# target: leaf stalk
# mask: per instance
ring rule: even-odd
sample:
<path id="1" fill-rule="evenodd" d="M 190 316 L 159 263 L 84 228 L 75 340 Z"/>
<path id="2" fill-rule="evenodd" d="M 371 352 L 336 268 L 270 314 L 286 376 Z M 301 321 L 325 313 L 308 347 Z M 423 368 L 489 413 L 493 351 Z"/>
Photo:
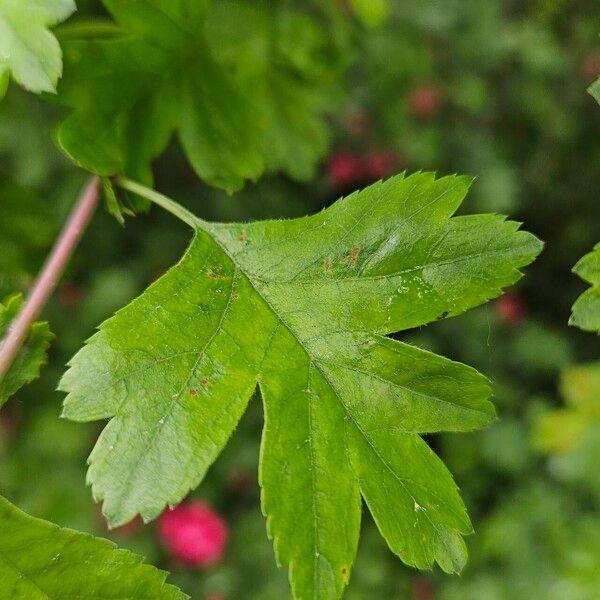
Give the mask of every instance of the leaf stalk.
<path id="1" fill-rule="evenodd" d="M 115 183 L 122 188 L 138 195 L 166 210 L 187 224 L 194 229 L 201 228 L 205 225 L 204 221 L 172 199 L 154 190 L 136 182 L 123 177 L 119 177 L 115 179 Z"/>
<path id="2" fill-rule="evenodd" d="M 25 341 L 31 325 L 42 310 L 57 284 L 65 268 L 80 240 L 96 209 L 100 195 L 100 180 L 94 176 L 88 183 L 82 192 L 71 214 L 32 288 L 22 309 L 8 329 L 7 335 L 0 344 L 0 380 L 5 376 L 19 351 Z"/>

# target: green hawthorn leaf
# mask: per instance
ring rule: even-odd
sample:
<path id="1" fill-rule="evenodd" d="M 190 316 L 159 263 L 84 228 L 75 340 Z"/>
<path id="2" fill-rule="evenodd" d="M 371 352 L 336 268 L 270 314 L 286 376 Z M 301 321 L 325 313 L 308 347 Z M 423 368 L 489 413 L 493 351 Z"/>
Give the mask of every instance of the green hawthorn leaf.
<path id="1" fill-rule="evenodd" d="M 55 37 L 48 28 L 64 20 L 72 14 L 76 8 L 74 0 L 0 0 L 0 89 L 5 91 L 9 74 L 24 88 L 35 93 L 54 91 L 62 70 L 61 49 Z"/>
<path id="2" fill-rule="evenodd" d="M 68 598 L 78 598 L 90 600 L 183 600 L 188 597 L 176 588 L 165 583 L 166 573 L 142 562 L 142 558 L 128 551 L 119 549 L 111 542 L 69 529 L 59 527 L 53 523 L 28 516 L 0 495 L 0 597 L 13 600 L 62 600 Z"/>
<path id="3" fill-rule="evenodd" d="M 253 89 L 264 119 L 263 143 L 267 169 L 272 171 L 283 170 L 297 180 L 313 178 L 316 164 L 329 146 L 330 133 L 325 117 L 332 114 L 338 106 L 341 96 L 341 72 L 346 63 L 332 40 L 332 22 L 325 25 L 290 7 L 279 7 L 276 20 L 260 3 L 235 0 L 221 0 L 210 13 L 207 30 L 208 42 L 215 53 L 235 71 L 242 87 Z"/>
<path id="4" fill-rule="evenodd" d="M 584 330 L 600 333 L 600 243 L 598 243 L 591 252 L 582 257 L 573 268 L 573 272 L 575 273 L 585 281 L 591 284 L 591 288 L 586 291 L 577 299 L 572 308 L 572 313 L 569 323 L 578 327 Z"/>
<path id="5" fill-rule="evenodd" d="M 59 102 L 76 109 L 60 126 L 57 134 L 60 145 L 78 164 L 105 177 L 123 172 L 143 181 L 151 181 L 150 162 L 163 151 L 172 134 L 176 130 L 192 166 L 199 176 L 211 184 L 233 190 L 240 188 L 246 179 L 256 179 L 263 169 L 260 133 L 261 119 L 255 103 L 216 60 L 203 39 L 206 3 L 193 0 L 166 2 L 159 0 L 104 0 L 105 5 L 123 30 L 122 34 L 107 38 L 65 41 L 65 74 L 59 89 Z"/>
<path id="6" fill-rule="evenodd" d="M 166 504 L 174 504 L 200 482 L 234 430 L 257 384 L 266 410 L 260 465 L 262 503 L 279 562 L 288 566 L 295 598 L 339 599 L 351 571 L 359 535 L 361 493 L 391 549 L 408 564 L 427 569 L 435 560 L 448 572 L 460 571 L 467 556 L 462 538 L 472 527 L 452 477 L 420 435 L 440 431 L 470 431 L 484 426 L 495 416 L 487 380 L 473 369 L 385 336 L 460 313 L 497 295 L 520 277 L 518 268 L 531 262 L 541 249 L 539 240 L 498 215 L 452 216 L 469 189 L 470 178 L 454 176 L 437 179 L 431 173 L 397 176 L 340 200 L 319 214 L 299 219 L 238 224 L 210 224 L 184 213 L 197 232 L 183 259 L 137 299 L 106 322 L 73 359 L 59 386 L 67 393 L 63 416 L 80 421 L 110 419 L 91 455 L 88 477 L 95 497 L 104 501 L 104 513 L 114 526 L 126 522 L 139 512 L 146 521 L 157 516 Z M 150 192 L 156 201 L 181 214 L 168 199 Z M 127 188 L 144 194 L 141 187 L 131 183 Z"/>
<path id="7" fill-rule="evenodd" d="M 329 144 L 328 118 L 340 104 L 342 71 L 349 61 L 347 40 L 333 20 L 287 6 L 278 6 L 276 20 L 265 3 L 222 0 L 213 4 L 184 0 L 173 4 L 156 0 L 103 0 L 123 31 L 106 38 L 65 40 L 65 75 L 59 88 L 59 102 L 75 109 L 58 129 L 58 142 L 75 162 L 103 176 L 124 173 L 146 183 L 151 181 L 150 162 L 162 152 L 175 130 L 197 175 L 211 184 L 235 191 L 248 179 L 254 180 L 265 170 L 283 170 L 298 180 L 310 178 Z"/>
<path id="8" fill-rule="evenodd" d="M 38 377 L 41 366 L 46 363 L 46 353 L 53 336 L 45 322 L 35 322 L 31 326 L 24 344 L 20 349 L 16 357 L 5 376 L 0 379 L 0 407 L 22 386 Z M 7 333 L 10 324 L 18 314 L 23 302 L 20 295 L 15 294 L 0 304 L 0 342 Z"/>

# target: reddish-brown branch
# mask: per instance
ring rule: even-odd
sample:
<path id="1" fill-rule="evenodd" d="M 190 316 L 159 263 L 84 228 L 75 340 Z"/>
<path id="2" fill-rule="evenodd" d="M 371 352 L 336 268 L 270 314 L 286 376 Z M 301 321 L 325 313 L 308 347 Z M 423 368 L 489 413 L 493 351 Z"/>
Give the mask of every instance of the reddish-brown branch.
<path id="1" fill-rule="evenodd" d="M 4 377 L 26 338 L 31 324 L 36 318 L 44 306 L 57 284 L 74 250 L 78 244 L 96 208 L 100 194 L 100 182 L 97 177 L 93 177 L 84 189 L 39 275 L 21 311 L 9 328 L 7 335 L 0 345 L 0 380 Z"/>

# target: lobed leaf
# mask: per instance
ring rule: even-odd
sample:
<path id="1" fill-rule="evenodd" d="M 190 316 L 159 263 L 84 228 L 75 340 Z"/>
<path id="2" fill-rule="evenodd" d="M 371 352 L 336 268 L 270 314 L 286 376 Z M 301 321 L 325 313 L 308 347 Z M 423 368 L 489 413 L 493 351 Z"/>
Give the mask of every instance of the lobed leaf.
<path id="1" fill-rule="evenodd" d="M 91 600 L 183 600 L 188 597 L 176 588 L 165 583 L 166 573 L 143 563 L 140 557 L 128 551 L 119 549 L 111 542 L 69 529 L 59 527 L 52 523 L 26 515 L 0 495 L 0 598 L 15 600 L 62 600 L 68 598 L 83 598 Z"/>
<path id="2" fill-rule="evenodd" d="M 214 3 L 187 0 L 171 3 L 160 0 L 102 0 L 122 32 L 108 38 L 69 40 L 65 42 L 65 74 L 59 89 L 58 101 L 74 110 L 59 127 L 57 134 L 59 145 L 77 164 L 104 177 L 122 173 L 146 183 L 152 180 L 150 166 L 176 132 L 193 170 L 207 183 L 232 191 L 241 188 L 246 180 L 256 180 L 266 168 L 287 170 L 294 177 L 308 178 L 327 147 L 328 131 L 321 114 L 331 105 L 329 89 L 338 88 L 332 76 L 315 77 L 312 73 L 319 69 L 329 35 L 309 18 L 287 8 L 281 10 L 282 17 L 274 20 L 266 5 L 231 1 Z"/>
<path id="3" fill-rule="evenodd" d="M 450 473 L 420 436 L 437 431 L 469 431 L 485 426 L 495 416 L 487 380 L 471 368 L 385 336 L 460 313 L 495 296 L 521 276 L 518 268 L 530 263 L 541 250 L 541 242 L 514 223 L 492 215 L 453 216 L 472 181 L 459 175 L 437 179 L 429 172 L 397 176 L 344 198 L 319 214 L 299 219 L 238 224 L 210 224 L 192 217 L 196 235 L 182 260 L 135 301 L 104 323 L 72 361 L 59 387 L 67 393 L 63 416 L 80 421 L 110 419 L 90 457 L 89 482 L 111 525 L 121 525 L 138 513 L 147 521 L 198 485 L 232 434 L 257 384 L 264 402 L 265 418 L 259 474 L 263 508 L 279 563 L 290 565 L 290 579 L 296 599 L 339 599 L 350 575 L 359 535 L 362 494 L 391 550 L 409 565 L 427 569 L 435 561 L 447 572 L 458 572 L 467 560 L 462 536 L 471 532 L 471 524 Z"/>
<path id="4" fill-rule="evenodd" d="M 62 58 L 60 46 L 53 34 L 49 31 L 50 27 L 68 18 L 76 9 L 74 0 L 0 0 L 0 98 L 4 95 L 9 75 L 27 90 L 37 93 L 46 92 L 54 92 L 62 70 Z"/>
<path id="5" fill-rule="evenodd" d="M 573 272 L 585 281 L 591 284 L 591 287 L 581 295 L 577 299 L 572 308 L 572 312 L 569 323 L 578 327 L 584 330 L 600 333 L 600 243 L 598 243 L 591 252 L 582 257 L 573 268 Z"/>
<path id="6" fill-rule="evenodd" d="M 0 379 L 0 407 L 20 388 L 38 377 L 41 366 L 46 363 L 47 355 L 47 350 L 54 335 L 50 332 L 47 322 L 36 322 L 31 325 L 27 338 L 5 376 Z M 9 326 L 18 314 L 22 305 L 22 299 L 20 295 L 16 294 L 6 299 L 4 303 L 0 303 L 0 343 L 8 331 Z"/>

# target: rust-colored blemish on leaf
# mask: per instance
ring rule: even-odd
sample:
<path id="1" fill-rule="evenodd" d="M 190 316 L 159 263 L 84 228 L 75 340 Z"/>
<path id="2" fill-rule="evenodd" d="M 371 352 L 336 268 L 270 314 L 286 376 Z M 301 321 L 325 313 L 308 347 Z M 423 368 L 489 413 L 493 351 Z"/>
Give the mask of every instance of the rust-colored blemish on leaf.
<path id="1" fill-rule="evenodd" d="M 247 241 L 247 237 L 246 230 L 244 229 L 242 229 L 239 236 L 239 241 L 243 243 L 244 243 Z"/>
<path id="2" fill-rule="evenodd" d="M 189 391 L 189 394 L 192 396 L 196 396 L 198 392 L 197 391 L 195 388 L 191 388 Z"/>
<path id="3" fill-rule="evenodd" d="M 354 246 L 351 251 L 350 259 L 349 264 L 352 267 L 356 266 L 357 261 L 361 251 L 361 246 L 357 245 L 359 246 Z"/>
<path id="4" fill-rule="evenodd" d="M 206 386 L 208 383 L 208 379 L 206 378 L 201 378 L 200 380 L 200 384 L 204 386 Z"/>
<path id="5" fill-rule="evenodd" d="M 221 280 L 226 279 L 226 276 L 221 273 L 221 267 L 222 266 L 218 265 L 211 269 L 208 273 L 208 277 L 214 280 Z"/>
<path id="6" fill-rule="evenodd" d="M 331 258 L 328 257 L 324 259 L 324 271 L 328 271 L 331 270 L 333 262 Z"/>

